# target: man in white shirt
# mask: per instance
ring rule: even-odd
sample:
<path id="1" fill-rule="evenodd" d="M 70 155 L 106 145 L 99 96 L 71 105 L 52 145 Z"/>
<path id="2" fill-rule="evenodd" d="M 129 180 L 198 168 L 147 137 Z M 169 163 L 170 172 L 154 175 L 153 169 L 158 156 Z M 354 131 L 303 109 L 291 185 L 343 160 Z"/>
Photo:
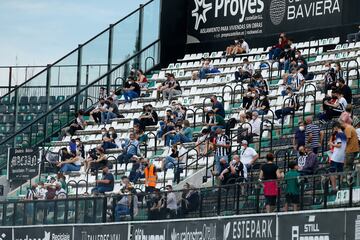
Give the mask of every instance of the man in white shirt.
<path id="1" fill-rule="evenodd" d="M 243 80 L 251 78 L 254 72 L 254 67 L 252 63 L 246 58 L 243 60 L 242 66 L 239 67 L 238 71 L 235 71 L 235 80 L 238 81 L 243 81 Z"/>
<path id="2" fill-rule="evenodd" d="M 258 153 L 252 148 L 248 146 L 248 142 L 246 140 L 242 140 L 240 154 L 239 154 L 241 162 L 245 165 L 247 169 L 246 173 L 250 172 L 252 166 L 259 157 Z"/>
<path id="3" fill-rule="evenodd" d="M 166 194 L 166 198 L 167 202 L 166 206 L 168 213 L 169 211 L 170 218 L 172 218 L 176 217 L 177 209 L 178 208 L 177 203 L 176 195 L 174 194 L 173 189 L 171 185 L 167 185 L 166 188 L 167 193 Z"/>
<path id="4" fill-rule="evenodd" d="M 251 134 L 254 136 L 260 136 L 261 121 L 259 117 L 258 116 L 258 112 L 254 111 L 253 113 L 252 111 L 252 118 L 249 122 L 249 123 L 251 126 L 251 132 L 252 130 Z"/>

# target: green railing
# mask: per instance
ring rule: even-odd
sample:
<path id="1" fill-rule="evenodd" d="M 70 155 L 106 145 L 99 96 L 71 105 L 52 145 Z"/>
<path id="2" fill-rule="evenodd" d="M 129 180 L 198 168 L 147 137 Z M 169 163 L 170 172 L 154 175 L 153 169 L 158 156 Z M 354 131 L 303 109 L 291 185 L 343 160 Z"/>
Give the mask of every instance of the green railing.
<path id="1" fill-rule="evenodd" d="M 30 79 L 12 90 L 0 98 L 0 104 L 6 105 L 6 111 L 3 123 L 0 123 L 0 140 L 21 128 L 30 121 L 24 121 L 24 119 L 35 119 L 42 114 L 55 107 L 58 103 L 62 103 L 66 98 L 74 94 L 84 88 L 99 77 L 115 68 L 131 56 L 141 51 L 144 47 L 149 45 L 159 39 L 160 14 L 161 0 L 151 0 L 117 22 L 111 25 L 106 29 L 59 60 L 50 65 Z M 118 76 L 125 75 L 130 69 L 130 67 L 137 67 L 147 71 L 145 59 L 138 57 L 139 58 L 132 62 L 128 69 L 119 69 Z M 112 80 L 109 76 L 107 80 L 104 79 L 101 84 L 110 89 Z M 92 89 L 87 91 L 87 95 L 94 97 L 99 89 Z M 159 58 L 158 50 L 154 50 L 154 54 L 150 56 L 155 59 Z M 42 97 L 29 104 L 26 99 L 40 97 Z M 82 100 L 78 97 L 75 101 L 76 110 Z M 92 67 L 95 65 L 106 65 L 100 68 Z M 147 61 L 147 65 L 154 63 L 151 61 Z M 121 80 L 116 82 L 121 85 Z"/>
<path id="2" fill-rule="evenodd" d="M 159 63 L 159 58 L 160 40 L 158 39 L 137 53 L 133 55 L 97 79 L 88 84 L 75 93 L 53 107 L 48 111 L 40 116 L 32 122 L 18 130 L 10 136 L 0 142 L 0 164 L 0 171 L 6 167 L 8 156 L 8 148 L 16 147 L 41 146 L 52 140 L 52 137 L 58 137 L 61 129 L 70 124 L 74 120 L 76 109 L 88 109 L 97 103 L 98 95 L 99 86 L 106 86 L 108 80 L 112 86 L 116 83 L 117 79 L 125 77 L 123 74 L 131 65 L 136 64 L 139 60 L 142 61 L 150 57 L 155 59 L 154 66 Z"/>

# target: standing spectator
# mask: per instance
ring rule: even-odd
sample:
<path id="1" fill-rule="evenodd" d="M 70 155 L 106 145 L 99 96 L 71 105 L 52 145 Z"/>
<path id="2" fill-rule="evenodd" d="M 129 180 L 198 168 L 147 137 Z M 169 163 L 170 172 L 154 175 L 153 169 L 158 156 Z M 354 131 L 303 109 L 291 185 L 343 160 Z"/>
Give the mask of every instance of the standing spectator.
<path id="1" fill-rule="evenodd" d="M 245 178 L 244 175 L 244 169 L 245 167 L 241 161 L 239 155 L 235 155 L 234 154 L 233 159 L 230 163 L 229 167 L 223 170 L 219 176 L 219 178 L 222 182 L 222 185 L 224 185 L 237 182 L 243 182 Z"/>
<path id="2" fill-rule="evenodd" d="M 305 146 L 307 147 L 302 147 L 299 149 L 300 153 L 300 156 L 298 161 L 299 169 L 302 175 L 311 175 L 315 174 L 318 168 L 318 161 L 317 156 L 316 154 L 312 152 L 312 147 L 310 146 Z M 303 157 L 301 162 L 300 158 Z"/>
<path id="3" fill-rule="evenodd" d="M 291 85 L 290 85 L 293 90 L 294 91 L 298 92 L 303 88 L 305 84 L 305 80 L 304 75 L 300 72 L 297 71 L 296 68 L 292 68 L 291 71 L 292 75 L 291 76 Z"/>
<path id="4" fill-rule="evenodd" d="M 174 76 L 172 73 L 168 73 L 167 75 L 167 79 L 162 85 L 159 90 L 162 92 L 163 96 L 163 100 L 172 100 L 174 96 L 177 96 L 181 94 L 182 93 L 180 85 L 178 81 L 176 81 Z"/>
<path id="5" fill-rule="evenodd" d="M 139 144 L 137 140 L 135 138 L 135 134 L 130 132 L 129 139 L 125 139 L 124 143 L 122 144 L 123 152 L 123 153 L 119 155 L 117 159 L 120 164 L 127 163 L 125 164 L 129 163 L 133 156 L 137 156 L 135 155 L 139 154 Z"/>
<path id="6" fill-rule="evenodd" d="M 249 123 L 251 126 L 251 132 L 252 130 L 251 135 L 254 136 L 260 136 L 261 134 L 261 121 L 259 117 L 257 116 L 259 116 L 258 112 L 254 111 L 253 113 L 252 111 L 252 118 L 249 122 Z"/>
<path id="7" fill-rule="evenodd" d="M 216 95 L 212 95 L 210 99 L 212 104 L 212 109 L 215 113 L 215 114 L 219 115 L 223 118 L 225 118 L 225 112 L 223 104 L 220 102 L 218 100 Z"/>
<path id="8" fill-rule="evenodd" d="M 347 140 L 346 150 L 345 163 L 345 170 L 348 171 L 352 171 L 354 168 L 354 160 L 356 156 L 359 151 L 359 145 L 356 131 L 354 127 L 350 124 L 343 122 L 341 122 L 341 126 L 344 130 Z"/>
<path id="9" fill-rule="evenodd" d="M 135 217 L 136 216 L 138 212 L 138 198 L 136 194 L 136 192 L 130 184 L 127 184 L 123 190 L 122 188 L 122 195 L 120 199 L 117 203 L 115 209 L 115 221 L 117 222 L 125 219 L 127 215 L 131 215 L 132 213 Z M 133 209 L 133 211 L 131 214 L 131 209 Z"/>
<path id="10" fill-rule="evenodd" d="M 329 90 L 335 89 L 336 87 L 336 79 L 335 69 L 331 66 L 331 62 L 326 62 L 324 66 L 326 70 L 325 75 L 324 73 L 325 89 L 325 93 Z"/>
<path id="11" fill-rule="evenodd" d="M 123 93 L 125 100 L 126 103 L 132 101 L 132 99 L 137 98 L 140 96 L 140 87 L 133 77 L 129 76 L 127 80 L 124 85 L 123 92 Z"/>
<path id="12" fill-rule="evenodd" d="M 92 189 L 92 193 L 96 195 L 97 194 L 104 194 L 104 193 L 113 191 L 114 187 L 114 178 L 113 174 L 109 172 L 109 168 L 106 166 L 105 165 L 102 169 L 102 175 L 103 175 L 101 180 L 96 180 L 96 182 L 97 186 Z"/>
<path id="13" fill-rule="evenodd" d="M 220 160 L 223 158 L 227 161 L 228 161 L 228 156 L 230 148 L 230 141 L 229 137 L 225 135 L 223 129 L 219 128 L 217 128 L 215 132 L 216 133 L 215 148 L 216 146 L 215 161 L 215 168 L 216 174 L 220 174 L 221 172 Z"/>
<path id="14" fill-rule="evenodd" d="M 293 140 L 293 149 L 298 152 L 300 147 L 305 146 L 305 141 L 306 136 L 305 131 L 305 126 L 303 122 L 301 121 L 299 121 L 299 126 L 295 133 Z"/>
<path id="15" fill-rule="evenodd" d="M 99 102 L 95 109 L 93 109 L 90 113 L 90 115 L 98 125 L 99 124 L 101 123 L 101 113 L 108 107 L 105 104 L 105 99 L 100 97 Z"/>
<path id="16" fill-rule="evenodd" d="M 148 193 L 153 192 L 156 188 L 156 183 L 158 178 L 156 170 L 155 165 L 147 159 L 146 159 L 144 163 L 145 169 L 144 168 L 145 182 L 145 191 Z"/>
<path id="17" fill-rule="evenodd" d="M 186 183 L 183 187 L 183 191 L 181 200 L 180 201 L 180 207 L 181 205 L 180 212 L 180 217 L 182 217 L 187 214 L 189 213 L 197 210 L 199 206 L 200 198 L 199 193 L 193 186 L 188 183 Z"/>
<path id="18" fill-rule="evenodd" d="M 345 80 L 342 78 L 340 78 L 336 81 L 338 81 L 339 90 L 342 95 L 345 99 L 347 103 L 347 104 L 351 104 L 352 102 L 352 93 L 351 88 L 347 85 L 345 84 Z"/>
<path id="19" fill-rule="evenodd" d="M 284 117 L 295 112 L 295 111 L 299 109 L 299 102 L 298 95 L 293 92 L 291 87 L 287 87 L 286 92 L 287 90 L 287 97 L 284 102 L 284 108 L 276 110 L 275 113 L 276 117 L 280 124 L 282 122 Z M 286 106 L 285 104 L 286 102 Z"/>
<path id="20" fill-rule="evenodd" d="M 342 112 L 339 118 L 340 119 L 338 120 L 343 122 L 351 125 L 353 123 L 352 114 L 353 109 L 351 104 L 348 104 L 346 107 L 344 112 Z"/>
<path id="21" fill-rule="evenodd" d="M 346 135 L 342 132 L 341 126 L 339 122 L 335 122 L 337 123 L 334 123 L 333 128 L 334 133 L 336 133 L 334 141 L 329 140 L 329 146 L 334 148 L 333 152 L 331 156 L 330 171 L 333 173 L 339 173 L 343 172 L 344 168 L 344 164 L 346 156 L 347 139 Z M 336 184 L 337 176 L 333 175 L 331 177 L 330 175 L 330 180 L 332 187 L 333 191 L 337 191 Z"/>
<path id="22" fill-rule="evenodd" d="M 249 173 L 256 160 L 260 157 L 259 156 L 255 149 L 252 149 L 254 148 L 248 146 L 248 142 L 246 140 L 242 140 L 241 143 L 240 158 L 241 162 L 245 165 L 247 169 L 247 173 Z"/>
<path id="23" fill-rule="evenodd" d="M 109 124 L 111 119 L 116 118 L 118 117 L 119 113 L 118 105 L 115 103 L 114 102 L 113 98 L 109 97 L 106 101 L 105 104 L 109 107 L 106 109 L 104 109 L 101 115 L 101 123 L 104 124 Z"/>
<path id="24" fill-rule="evenodd" d="M 266 155 L 267 163 L 261 166 L 260 172 L 259 179 L 263 181 L 264 189 L 264 194 L 266 202 L 266 213 L 270 213 L 275 206 L 276 204 L 277 197 L 279 193 L 277 180 L 281 178 L 281 174 L 279 169 L 277 165 L 273 163 L 274 157 L 273 153 L 269 153 Z"/>
<path id="25" fill-rule="evenodd" d="M 138 69 L 137 72 L 137 79 L 136 83 L 142 88 L 146 89 L 148 86 L 148 81 L 145 75 L 144 76 L 144 72 L 140 69 Z"/>
<path id="26" fill-rule="evenodd" d="M 310 144 L 312 148 L 312 153 L 313 151 L 316 155 L 318 153 L 319 149 L 322 145 L 324 136 L 324 132 L 322 131 L 321 131 L 320 127 L 314 124 L 313 125 L 312 117 L 310 116 L 306 118 L 306 125 L 305 140 L 306 144 Z"/>
<path id="27" fill-rule="evenodd" d="M 243 64 L 238 69 L 238 71 L 235 71 L 235 79 L 238 83 L 239 79 L 241 83 L 243 81 L 246 79 L 251 79 L 253 75 L 254 71 L 254 67 L 252 63 L 246 58 L 244 59 L 243 60 Z"/>
<path id="28" fill-rule="evenodd" d="M 166 208 L 167 214 L 169 217 L 170 218 L 175 218 L 177 213 L 177 207 L 178 209 L 176 196 L 171 185 L 168 185 L 165 187 L 166 191 Z"/>
<path id="29" fill-rule="evenodd" d="M 291 204 L 293 208 L 293 212 L 298 210 L 298 205 L 300 202 L 300 190 L 299 186 L 298 179 L 300 175 L 297 170 L 298 166 L 297 166 L 296 162 L 292 161 L 289 164 L 289 169 L 290 169 L 285 175 L 284 180 L 285 178 L 286 188 L 286 202 L 284 207 L 284 211 L 287 212 L 289 208 L 289 204 Z"/>

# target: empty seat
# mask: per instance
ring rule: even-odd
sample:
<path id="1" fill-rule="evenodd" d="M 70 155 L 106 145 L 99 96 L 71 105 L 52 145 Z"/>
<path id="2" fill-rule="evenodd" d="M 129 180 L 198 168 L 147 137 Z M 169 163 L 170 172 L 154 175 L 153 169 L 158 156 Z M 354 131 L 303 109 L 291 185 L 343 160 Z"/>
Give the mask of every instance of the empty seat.
<path id="1" fill-rule="evenodd" d="M 46 96 L 40 96 L 38 102 L 38 104 L 46 104 L 47 100 Z"/>
<path id="2" fill-rule="evenodd" d="M 31 96 L 29 100 L 29 104 L 34 104 L 32 105 L 38 104 L 38 97 L 36 96 Z"/>
<path id="3" fill-rule="evenodd" d="M 22 105 L 28 105 L 29 101 L 29 100 L 28 96 L 23 96 L 20 98 L 19 105 L 20 105 L 24 106 Z"/>

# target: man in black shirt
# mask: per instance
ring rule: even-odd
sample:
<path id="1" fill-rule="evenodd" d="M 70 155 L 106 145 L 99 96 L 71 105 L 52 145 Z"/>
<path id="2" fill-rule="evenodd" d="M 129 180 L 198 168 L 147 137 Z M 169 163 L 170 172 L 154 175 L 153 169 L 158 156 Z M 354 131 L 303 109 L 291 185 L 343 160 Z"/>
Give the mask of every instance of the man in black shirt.
<path id="1" fill-rule="evenodd" d="M 131 99 L 138 98 L 140 95 L 140 86 L 136 83 L 134 78 L 131 76 L 129 76 L 127 81 L 124 86 L 123 90 L 123 94 L 125 99 L 125 102 L 130 102 L 133 100 Z"/>
<path id="2" fill-rule="evenodd" d="M 345 80 L 343 78 L 339 78 L 338 81 L 339 89 L 341 93 L 346 100 L 348 104 L 351 104 L 352 100 L 352 92 L 349 86 L 345 84 Z"/>
<path id="3" fill-rule="evenodd" d="M 243 182 L 244 178 L 244 166 L 242 162 L 241 163 L 240 158 L 238 155 L 234 155 L 232 160 L 227 168 L 223 170 L 219 176 L 219 178 L 222 182 L 223 185 L 236 182 Z"/>
<path id="4" fill-rule="evenodd" d="M 299 103 L 298 96 L 293 92 L 291 87 L 289 87 L 286 89 L 287 93 L 287 98 L 284 99 L 284 108 L 276 110 L 275 113 L 276 116 L 280 124 L 282 120 L 283 122 L 283 118 L 286 116 L 291 114 L 299 108 Z"/>
<path id="5" fill-rule="evenodd" d="M 172 100 L 173 96 L 177 96 L 182 94 L 181 88 L 179 82 L 175 80 L 175 78 L 173 74 L 171 72 L 169 75 L 168 73 L 168 78 L 162 85 L 161 89 L 163 96 L 163 100 Z"/>
<path id="6" fill-rule="evenodd" d="M 118 107 L 116 103 L 115 104 L 113 100 L 110 96 L 106 101 L 105 104 L 109 107 L 106 109 L 102 109 L 101 119 L 101 123 L 104 124 L 109 124 L 111 119 L 118 117 L 119 111 Z"/>

